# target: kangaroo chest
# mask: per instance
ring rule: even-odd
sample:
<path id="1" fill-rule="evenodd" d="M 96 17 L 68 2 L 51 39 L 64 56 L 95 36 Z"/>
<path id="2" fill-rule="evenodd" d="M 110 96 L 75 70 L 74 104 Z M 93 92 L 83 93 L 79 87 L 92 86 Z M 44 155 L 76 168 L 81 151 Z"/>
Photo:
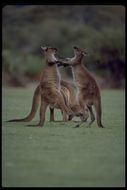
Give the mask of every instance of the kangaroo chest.
<path id="1" fill-rule="evenodd" d="M 60 90 L 60 83 L 61 77 L 58 69 L 56 65 L 52 66 L 50 69 L 50 67 L 45 69 L 42 76 L 41 84 L 45 84 L 45 86 L 52 89 L 53 87 L 53 89 L 56 88 L 58 90 Z"/>

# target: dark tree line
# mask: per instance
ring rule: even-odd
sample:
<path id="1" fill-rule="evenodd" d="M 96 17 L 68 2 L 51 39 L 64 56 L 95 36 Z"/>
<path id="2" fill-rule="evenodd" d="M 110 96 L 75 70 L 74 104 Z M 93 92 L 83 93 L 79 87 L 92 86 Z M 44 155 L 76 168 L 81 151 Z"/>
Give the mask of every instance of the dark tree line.
<path id="1" fill-rule="evenodd" d="M 84 6 L 74 5 L 76 6 L 56 5 L 33 5 L 21 6 L 5 6 L 2 11 L 2 48 L 3 80 L 3 84 L 11 84 L 24 85 L 27 81 L 38 80 L 40 73 L 40 68 L 42 68 L 44 61 L 40 46 L 43 45 L 48 45 L 57 47 L 61 56 L 66 57 L 73 56 L 72 46 L 76 45 L 87 50 L 90 55 L 85 60 L 86 67 L 87 67 L 96 75 L 102 78 L 102 79 L 106 85 L 108 80 L 108 87 L 113 87 L 117 88 L 124 87 L 124 82 L 125 74 L 124 70 L 125 66 L 125 8 L 122 6 L 110 6 L 104 5 Z M 63 75 L 67 75 L 69 77 L 71 73 L 67 68 L 66 73 L 62 70 Z M 10 81 L 16 81 L 14 82 L 8 82 Z"/>

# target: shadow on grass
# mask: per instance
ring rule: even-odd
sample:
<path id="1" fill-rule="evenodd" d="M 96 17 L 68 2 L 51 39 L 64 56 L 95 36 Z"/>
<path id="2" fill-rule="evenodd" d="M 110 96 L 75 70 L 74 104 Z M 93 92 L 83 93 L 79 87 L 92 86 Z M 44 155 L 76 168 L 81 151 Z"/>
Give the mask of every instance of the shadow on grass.
<path id="1" fill-rule="evenodd" d="M 34 124 L 31 124 L 23 126 L 26 127 L 35 127 L 42 128 L 44 126 L 38 126 Z"/>
<path id="2" fill-rule="evenodd" d="M 53 122 L 57 122 L 64 123 L 73 122 L 78 123 L 80 121 L 76 121 L 72 120 L 68 121 L 64 122 L 66 121 L 56 120 L 58 121 L 50 121 Z"/>
<path id="3" fill-rule="evenodd" d="M 9 127 L 11 126 L 16 124 L 16 126 L 22 126 L 24 129 L 24 127 L 28 127 L 31 128 L 29 127 L 36 128 L 40 128 L 45 127 L 45 123 L 43 126 L 37 126 L 38 121 L 34 121 L 37 122 L 32 124 L 25 122 L 21 121 L 21 122 L 6 120 L 8 121 L 4 121 L 5 124 L 9 123 L 7 124 L 11 123 L 10 124 L 9 126 L 8 125 L 5 127 Z M 71 123 L 71 124 L 74 123 L 79 123 L 79 121 L 74 120 L 76 121 L 73 120 L 65 122 L 61 120 L 57 120 L 55 121 L 47 121 L 48 123 L 48 125 L 54 125 L 56 122 L 57 126 L 58 124 L 63 125 L 65 125 Z M 74 128 L 75 128 L 75 126 L 71 127 Z"/>

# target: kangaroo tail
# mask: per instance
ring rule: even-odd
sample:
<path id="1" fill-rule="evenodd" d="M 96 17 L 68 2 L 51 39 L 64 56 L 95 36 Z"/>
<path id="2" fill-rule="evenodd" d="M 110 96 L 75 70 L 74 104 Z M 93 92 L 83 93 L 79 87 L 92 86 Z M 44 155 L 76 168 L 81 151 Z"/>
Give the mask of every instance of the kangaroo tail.
<path id="1" fill-rule="evenodd" d="M 100 97 L 97 101 L 96 99 L 94 106 L 95 106 L 96 116 L 98 126 L 104 128 L 103 124 L 102 126 L 101 118 L 102 112 L 101 104 L 101 100 Z"/>
<path id="2" fill-rule="evenodd" d="M 35 114 L 37 111 L 39 105 L 40 95 L 40 90 L 38 85 L 37 88 L 35 90 L 32 103 L 32 107 L 30 113 L 28 114 L 29 115 L 24 118 L 20 119 L 14 119 L 7 121 L 10 122 L 23 122 L 21 121 L 26 122 L 31 121 L 35 115 Z"/>

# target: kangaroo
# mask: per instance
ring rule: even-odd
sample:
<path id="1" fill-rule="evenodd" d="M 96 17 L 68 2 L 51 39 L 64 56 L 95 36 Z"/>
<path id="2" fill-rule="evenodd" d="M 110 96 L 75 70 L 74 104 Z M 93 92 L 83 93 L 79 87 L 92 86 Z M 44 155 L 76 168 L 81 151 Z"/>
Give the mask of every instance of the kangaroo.
<path id="1" fill-rule="evenodd" d="M 26 117 L 22 119 L 19 119 L 9 120 L 10 122 L 13 121 L 30 121 L 34 116 L 37 110 L 39 102 L 39 98 L 41 99 L 40 114 L 40 120 L 37 126 L 43 126 L 45 119 L 45 113 L 48 106 L 53 107 L 59 107 L 62 111 L 64 120 L 66 120 L 66 114 L 74 116 L 75 115 L 74 113 L 69 106 L 68 107 L 63 96 L 60 91 L 61 87 L 60 82 L 61 77 L 57 67 L 58 61 L 55 56 L 57 50 L 56 48 L 48 47 L 41 47 L 44 53 L 46 61 L 46 64 L 42 72 L 40 83 L 36 89 L 34 94 L 33 101 L 32 109 L 29 115 Z M 39 92 L 41 96 L 41 97 L 38 96 Z"/>
<path id="2" fill-rule="evenodd" d="M 102 111 L 101 104 L 101 98 L 99 86 L 94 78 L 90 73 L 85 67 L 82 63 L 82 58 L 83 60 L 84 55 L 86 55 L 86 52 L 77 47 L 74 47 L 74 57 L 72 58 L 66 58 L 63 62 L 61 59 L 61 64 L 64 64 L 64 66 L 71 66 L 74 79 L 75 79 L 76 85 L 79 91 L 78 94 L 79 102 L 84 114 L 84 121 L 86 118 L 85 114 L 86 110 L 86 106 L 88 108 L 90 113 L 91 121 L 89 124 L 89 126 L 94 122 L 95 118 L 94 114 L 93 113 L 92 106 L 96 107 L 95 108 L 96 114 L 96 118 L 98 126 L 103 128 L 104 126 L 102 125 L 101 118 Z M 83 122 L 82 120 L 81 122 L 75 127 L 79 127 Z"/>

